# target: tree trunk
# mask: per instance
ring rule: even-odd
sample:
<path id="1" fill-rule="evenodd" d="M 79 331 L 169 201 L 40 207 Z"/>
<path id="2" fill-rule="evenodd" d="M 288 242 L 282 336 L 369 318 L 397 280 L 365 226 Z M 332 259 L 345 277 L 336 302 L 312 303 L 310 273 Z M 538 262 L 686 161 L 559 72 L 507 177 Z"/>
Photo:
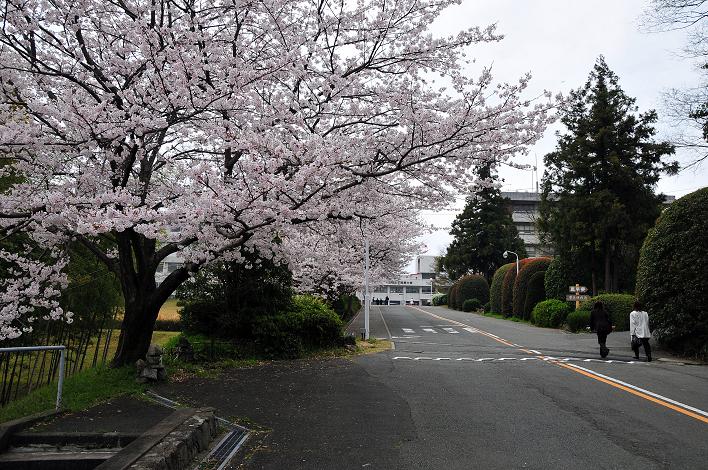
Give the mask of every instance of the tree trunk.
<path id="1" fill-rule="evenodd" d="M 612 265 L 610 251 L 607 247 L 604 254 L 604 288 L 605 292 L 612 292 Z"/>
<path id="2" fill-rule="evenodd" d="M 157 287 L 155 280 L 155 273 L 159 263 L 167 255 L 156 253 L 156 242 L 127 229 L 116 236 L 119 251 L 118 272 L 125 303 L 125 311 L 116 353 L 111 363 L 113 367 L 135 364 L 136 360 L 144 358 L 150 345 L 155 322 L 162 305 L 184 280 L 188 278 L 189 272 L 197 269 L 195 265 L 184 266 L 174 271 Z"/>

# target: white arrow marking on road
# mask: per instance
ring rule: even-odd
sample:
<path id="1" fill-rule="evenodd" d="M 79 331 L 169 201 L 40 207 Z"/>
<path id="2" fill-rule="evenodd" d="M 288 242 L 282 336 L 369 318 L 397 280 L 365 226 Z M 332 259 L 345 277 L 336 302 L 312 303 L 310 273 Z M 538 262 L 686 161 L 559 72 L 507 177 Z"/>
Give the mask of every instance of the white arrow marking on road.
<path id="1" fill-rule="evenodd" d="M 442 328 L 447 332 L 453 334 L 457 334 L 460 333 L 452 328 Z"/>

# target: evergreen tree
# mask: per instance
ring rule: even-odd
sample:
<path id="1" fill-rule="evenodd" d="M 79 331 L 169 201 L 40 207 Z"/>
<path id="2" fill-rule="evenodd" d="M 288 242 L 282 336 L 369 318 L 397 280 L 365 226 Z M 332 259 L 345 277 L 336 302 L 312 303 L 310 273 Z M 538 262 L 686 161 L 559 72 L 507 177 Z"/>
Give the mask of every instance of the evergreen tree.
<path id="1" fill-rule="evenodd" d="M 639 114 L 634 98 L 628 97 L 619 86 L 617 77 L 600 56 L 585 86 L 571 93 L 561 119 L 569 132 L 561 135 L 555 151 L 546 155 L 541 208 L 540 227 L 559 255 L 568 259 L 573 258 L 589 271 L 594 293 L 598 290 L 600 279 L 604 281 L 604 290 L 610 292 L 632 288 L 638 250 L 647 232 L 659 214 L 663 196 L 655 194 L 654 187 L 662 173 L 675 174 L 678 168 L 676 162 L 664 162 L 663 157 L 673 154 L 674 147 L 666 142 L 657 143 L 653 140 L 657 115 L 654 110 Z"/>
<path id="2" fill-rule="evenodd" d="M 475 196 L 469 197 L 462 213 L 458 215 L 453 223 L 450 233 L 454 238 L 439 263 L 453 280 L 469 272 L 481 273 L 489 281 L 497 268 L 506 262 L 503 257 L 504 250 L 509 250 L 518 253 L 520 257 L 525 257 L 526 253 L 523 241 L 519 237 L 513 222 L 505 200 L 496 186 L 482 188 Z M 489 165 L 479 167 L 478 176 L 483 179 L 490 179 L 492 175 Z"/>

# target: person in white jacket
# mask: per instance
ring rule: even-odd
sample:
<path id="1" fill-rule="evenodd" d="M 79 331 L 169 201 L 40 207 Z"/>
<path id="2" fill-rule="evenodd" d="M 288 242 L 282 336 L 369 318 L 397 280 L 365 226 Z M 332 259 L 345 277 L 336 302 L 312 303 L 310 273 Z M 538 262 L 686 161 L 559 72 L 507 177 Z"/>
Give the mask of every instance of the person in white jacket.
<path id="1" fill-rule="evenodd" d="M 649 327 L 649 320 L 648 313 L 644 311 L 642 305 L 638 300 L 634 304 L 634 309 L 630 314 L 629 322 L 630 324 L 630 331 L 632 348 L 634 352 L 635 359 L 639 359 L 639 342 L 643 347 L 648 362 L 652 362 L 651 349 L 648 339 L 652 336 Z"/>

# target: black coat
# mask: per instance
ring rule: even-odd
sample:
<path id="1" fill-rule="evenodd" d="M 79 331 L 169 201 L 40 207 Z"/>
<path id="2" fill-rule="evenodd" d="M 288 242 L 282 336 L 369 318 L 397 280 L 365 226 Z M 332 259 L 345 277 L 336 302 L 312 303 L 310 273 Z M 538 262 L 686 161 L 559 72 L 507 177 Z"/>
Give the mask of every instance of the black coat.
<path id="1" fill-rule="evenodd" d="M 601 334 L 609 334 L 612 330 L 612 321 L 609 312 L 603 309 L 599 310 L 594 309 L 591 311 L 590 322 L 590 326 L 591 330 Z"/>

